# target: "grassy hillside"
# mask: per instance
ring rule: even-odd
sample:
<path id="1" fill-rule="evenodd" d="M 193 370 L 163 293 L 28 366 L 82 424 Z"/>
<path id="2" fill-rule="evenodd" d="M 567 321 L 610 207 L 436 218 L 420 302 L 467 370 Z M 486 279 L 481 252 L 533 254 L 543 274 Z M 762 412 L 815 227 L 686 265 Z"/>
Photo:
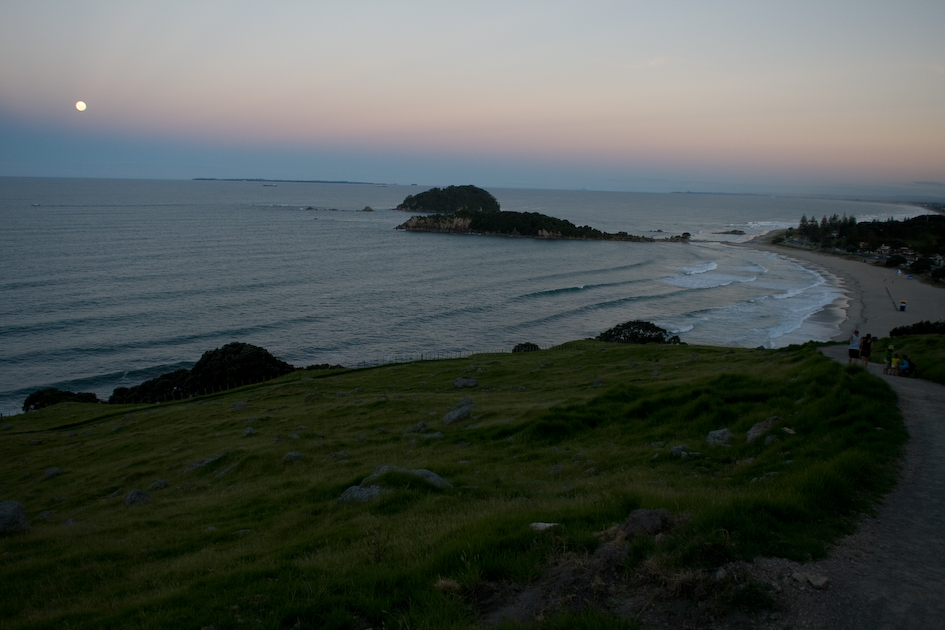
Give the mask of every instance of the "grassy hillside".
<path id="1" fill-rule="evenodd" d="M 108 406 L 67 403 L 9 419 L 13 427 L 0 433 L 0 500 L 23 502 L 32 526 L 27 534 L 0 537 L 0 628 L 464 628 L 481 622 L 483 588 L 527 583 L 539 577 L 552 560 L 592 553 L 602 545 L 597 533 L 621 522 L 636 508 L 667 508 L 679 521 L 669 533 L 630 539 L 617 579 L 627 583 L 666 582 L 684 574 L 697 581 L 724 562 L 766 553 L 800 559 L 822 556 L 829 541 L 851 529 L 853 517 L 893 483 L 896 458 L 906 437 L 891 390 L 861 369 L 838 366 L 807 346 L 775 351 L 579 342 L 559 349 L 387 366 L 361 371 L 294 373 L 262 385 L 190 401 L 152 406 Z M 433 470 L 452 485 L 442 490 L 408 473 L 389 473 L 378 483 L 388 490 L 371 504 L 342 504 L 338 497 L 381 465 Z M 629 627 L 633 622 L 607 613 L 571 613 L 550 609 L 539 627 Z M 127 508 L 122 501 L 132 489 L 145 489 L 164 479 L 168 487 L 149 490 L 151 502 Z M 466 396 L 474 402 L 469 416 L 446 425 L 442 418 Z M 779 416 L 768 435 L 747 444 L 746 431 L 770 416 Z M 708 446 L 705 434 L 725 427 L 735 434 L 730 446 Z M 473 377 L 479 385 L 459 389 L 452 384 L 459 377 Z M 673 458 L 670 448 L 683 443 L 693 455 Z M 543 532 L 528 527 L 532 522 L 558 523 Z M 303 456 L 290 464 L 281 460 L 293 450 Z M 710 597 L 697 588 L 689 596 Z"/>

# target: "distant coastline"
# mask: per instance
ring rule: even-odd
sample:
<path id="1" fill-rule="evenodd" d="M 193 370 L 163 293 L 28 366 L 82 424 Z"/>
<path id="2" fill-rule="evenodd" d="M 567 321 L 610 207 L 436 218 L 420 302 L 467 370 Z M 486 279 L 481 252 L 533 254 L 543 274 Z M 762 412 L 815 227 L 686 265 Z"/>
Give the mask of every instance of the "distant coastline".
<path id="1" fill-rule="evenodd" d="M 367 182 L 340 180 L 305 180 L 283 179 L 247 178 L 213 178 L 197 177 L 190 181 L 211 181 L 234 182 L 249 182 L 272 183 L 306 183 L 329 184 L 351 184 L 355 185 L 394 186 L 399 184 L 371 182 Z M 416 184 L 411 184 L 411 186 L 416 186 Z"/>

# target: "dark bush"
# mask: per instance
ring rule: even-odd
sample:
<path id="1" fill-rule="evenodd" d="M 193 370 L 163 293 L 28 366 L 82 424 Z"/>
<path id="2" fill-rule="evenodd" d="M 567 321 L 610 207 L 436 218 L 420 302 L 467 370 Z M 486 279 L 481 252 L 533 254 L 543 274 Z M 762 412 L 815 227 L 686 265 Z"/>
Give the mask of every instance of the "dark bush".
<path id="1" fill-rule="evenodd" d="M 936 280 L 945 279 L 945 267 L 941 267 L 936 269 L 931 272 L 931 277 Z"/>
<path id="2" fill-rule="evenodd" d="M 304 369 L 308 371 L 323 370 L 346 369 L 345 366 L 338 364 L 333 365 L 326 363 L 321 364 L 313 364 L 305 367 Z"/>
<path id="3" fill-rule="evenodd" d="M 927 272 L 931 270 L 931 261 L 926 258 L 917 258 L 909 267 L 910 271 L 914 273 L 922 273 Z"/>
<path id="4" fill-rule="evenodd" d="M 895 255 L 888 257 L 884 264 L 885 267 L 898 267 L 906 264 L 907 260 L 903 256 L 899 255 Z"/>
<path id="5" fill-rule="evenodd" d="M 186 397 L 224 388 L 265 381 L 294 371 L 295 367 L 276 358 L 263 348 L 249 344 L 234 342 L 203 354 L 192 370 L 182 369 L 162 375 L 131 388 L 116 388 L 109 399 L 109 404 L 126 404 L 136 402 L 154 402 Z"/>
<path id="6" fill-rule="evenodd" d="M 910 335 L 933 334 L 945 334 L 945 320 L 936 322 L 931 322 L 927 320 L 910 325 L 895 328 L 890 331 L 889 336 L 894 337 Z"/>
<path id="7" fill-rule="evenodd" d="M 229 384 L 244 382 L 248 383 L 265 381 L 295 371 L 295 367 L 276 358 L 263 348 L 249 344 L 234 342 L 217 349 L 206 352 L 191 370 L 194 387 L 198 390 L 206 388 L 223 387 Z"/>
<path id="8" fill-rule="evenodd" d="M 597 340 L 609 342 L 644 344 L 650 343 L 667 344 L 677 344 L 681 343 L 678 336 L 669 337 L 667 331 L 649 322 L 641 321 L 630 321 L 623 324 L 620 324 L 597 336 Z"/>
<path id="9" fill-rule="evenodd" d="M 520 343 L 515 346 L 512 350 L 513 353 L 528 352 L 539 351 L 541 348 L 537 344 L 531 343 Z"/>
<path id="10" fill-rule="evenodd" d="M 101 402 L 94 393 L 77 393 L 69 391 L 59 390 L 56 388 L 47 388 L 31 393 L 24 402 L 23 409 L 26 412 L 36 410 L 63 402 L 97 403 Z"/>

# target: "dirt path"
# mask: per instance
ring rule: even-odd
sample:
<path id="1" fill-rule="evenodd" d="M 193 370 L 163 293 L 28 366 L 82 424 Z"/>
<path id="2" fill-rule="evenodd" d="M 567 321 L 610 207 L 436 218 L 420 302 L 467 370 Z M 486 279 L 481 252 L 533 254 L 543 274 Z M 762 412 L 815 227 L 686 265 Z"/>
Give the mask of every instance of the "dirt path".
<path id="1" fill-rule="evenodd" d="M 827 629 L 945 629 L 945 386 L 922 380 L 883 376 L 881 367 L 871 363 L 869 369 L 890 384 L 899 396 L 899 403 L 909 435 L 900 482 L 877 509 L 876 518 L 863 519 L 859 532 L 840 541 L 825 560 L 800 566 L 802 571 L 824 575 L 831 581 L 827 589 L 817 590 L 788 582 L 779 597 L 788 610 L 768 627 Z M 844 345 L 823 348 L 824 354 L 845 364 L 847 359 Z"/>

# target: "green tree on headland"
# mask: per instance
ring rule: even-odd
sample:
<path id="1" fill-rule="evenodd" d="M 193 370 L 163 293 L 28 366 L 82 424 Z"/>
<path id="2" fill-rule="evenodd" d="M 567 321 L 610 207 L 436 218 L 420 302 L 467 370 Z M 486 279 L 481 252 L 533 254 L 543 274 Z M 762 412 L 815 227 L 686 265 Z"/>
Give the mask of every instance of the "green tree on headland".
<path id="1" fill-rule="evenodd" d="M 473 185 L 451 186 L 441 189 L 436 187 L 418 194 L 409 196 L 396 208 L 399 210 L 415 212 L 444 213 L 450 214 L 461 211 L 480 212 L 498 212 L 500 208 L 498 201 L 488 192 Z"/>
<path id="2" fill-rule="evenodd" d="M 649 322 L 634 320 L 615 326 L 594 338 L 600 341 L 620 343 L 646 344 L 650 343 L 663 344 L 681 344 L 678 336 L 674 335 L 670 337 L 668 331 Z"/>

